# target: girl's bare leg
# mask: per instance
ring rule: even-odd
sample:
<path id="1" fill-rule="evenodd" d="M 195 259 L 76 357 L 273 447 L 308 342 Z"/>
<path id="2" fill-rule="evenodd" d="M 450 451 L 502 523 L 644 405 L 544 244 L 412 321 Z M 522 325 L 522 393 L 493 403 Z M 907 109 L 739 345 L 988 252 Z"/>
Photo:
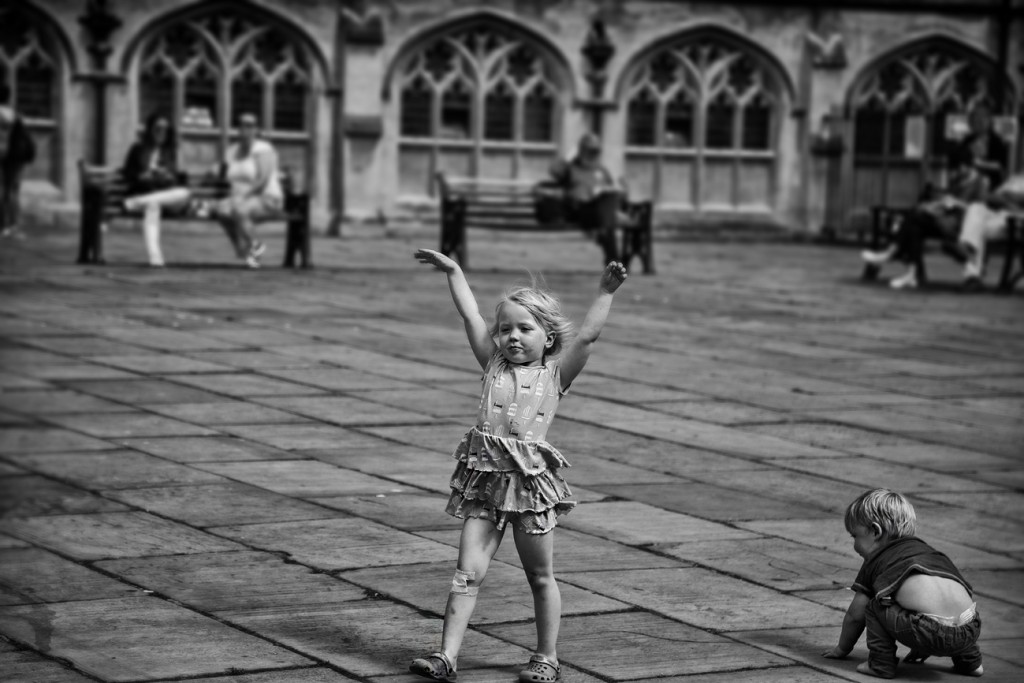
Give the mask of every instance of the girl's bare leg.
<path id="1" fill-rule="evenodd" d="M 560 592 L 553 572 L 553 546 L 554 530 L 544 534 L 530 534 L 515 527 L 514 536 L 517 550 L 533 594 L 537 635 L 537 653 L 543 655 L 557 664 L 557 641 L 560 623 L 561 607 Z"/>
<path id="2" fill-rule="evenodd" d="M 487 520 L 470 518 L 465 520 L 461 535 L 458 564 L 446 607 L 442 640 L 442 651 L 457 667 L 457 660 L 464 636 L 477 601 L 477 591 L 485 576 L 491 560 L 498 548 L 503 536 L 503 531 L 498 529 L 495 524 Z"/>

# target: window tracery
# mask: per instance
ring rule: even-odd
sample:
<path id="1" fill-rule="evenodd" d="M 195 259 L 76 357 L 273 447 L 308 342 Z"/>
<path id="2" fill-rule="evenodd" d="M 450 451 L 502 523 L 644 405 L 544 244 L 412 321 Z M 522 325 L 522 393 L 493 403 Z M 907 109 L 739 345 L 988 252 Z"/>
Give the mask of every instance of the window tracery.
<path id="1" fill-rule="evenodd" d="M 627 74 L 623 94 L 626 116 L 627 170 L 635 179 L 637 194 L 689 210 L 716 209 L 728 210 L 745 209 L 769 210 L 773 202 L 777 140 L 783 109 L 782 79 L 772 65 L 740 41 L 712 30 L 688 34 L 649 55 Z"/>
<path id="2" fill-rule="evenodd" d="M 227 129 L 241 111 L 250 111 L 259 115 L 263 129 L 274 131 L 305 131 L 308 127 L 311 86 L 311 64 L 304 50 L 276 26 L 222 11 L 183 20 L 163 30 L 144 46 L 140 61 L 139 78 L 142 116 L 155 109 L 171 111 L 183 129 Z"/>

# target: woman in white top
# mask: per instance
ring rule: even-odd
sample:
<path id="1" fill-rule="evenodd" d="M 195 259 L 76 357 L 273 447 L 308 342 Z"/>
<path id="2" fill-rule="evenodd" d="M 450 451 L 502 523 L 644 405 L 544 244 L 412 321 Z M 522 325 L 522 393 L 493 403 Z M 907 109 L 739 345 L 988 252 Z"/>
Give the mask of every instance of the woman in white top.
<path id="1" fill-rule="evenodd" d="M 265 250 L 265 245 L 253 237 L 253 230 L 255 223 L 279 217 L 283 208 L 283 193 L 278 172 L 278 157 L 274 148 L 268 141 L 258 138 L 258 124 L 256 116 L 250 113 L 243 113 L 238 118 L 239 140 L 229 148 L 224 161 L 224 176 L 230 185 L 230 196 L 214 205 L 214 214 L 225 229 L 239 257 L 244 259 L 249 268 L 259 268 L 258 258 Z"/>

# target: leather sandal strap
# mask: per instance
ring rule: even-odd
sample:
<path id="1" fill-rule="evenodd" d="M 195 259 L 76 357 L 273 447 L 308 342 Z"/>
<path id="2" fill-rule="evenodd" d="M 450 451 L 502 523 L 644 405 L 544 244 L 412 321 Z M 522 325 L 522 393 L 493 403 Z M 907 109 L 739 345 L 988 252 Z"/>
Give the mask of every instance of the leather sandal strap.
<path id="1" fill-rule="evenodd" d="M 428 655 L 428 658 L 432 658 L 439 659 L 443 663 L 447 670 L 446 673 L 449 674 L 455 672 L 455 668 L 452 663 L 450 659 L 442 652 L 435 652 Z"/>

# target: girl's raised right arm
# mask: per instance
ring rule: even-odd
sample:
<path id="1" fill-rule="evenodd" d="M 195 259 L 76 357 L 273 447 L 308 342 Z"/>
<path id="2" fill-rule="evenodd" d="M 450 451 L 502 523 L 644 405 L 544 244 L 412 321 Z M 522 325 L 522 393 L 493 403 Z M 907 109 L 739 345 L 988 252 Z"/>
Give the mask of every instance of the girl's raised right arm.
<path id="1" fill-rule="evenodd" d="M 463 319 L 469 343 L 473 352 L 481 367 L 484 369 L 497 348 L 489 332 L 486 322 L 480 313 L 478 305 L 461 268 L 456 262 L 441 253 L 427 249 L 418 249 L 414 255 L 420 262 L 432 265 L 446 274 L 452 297 L 458 311 Z"/>

